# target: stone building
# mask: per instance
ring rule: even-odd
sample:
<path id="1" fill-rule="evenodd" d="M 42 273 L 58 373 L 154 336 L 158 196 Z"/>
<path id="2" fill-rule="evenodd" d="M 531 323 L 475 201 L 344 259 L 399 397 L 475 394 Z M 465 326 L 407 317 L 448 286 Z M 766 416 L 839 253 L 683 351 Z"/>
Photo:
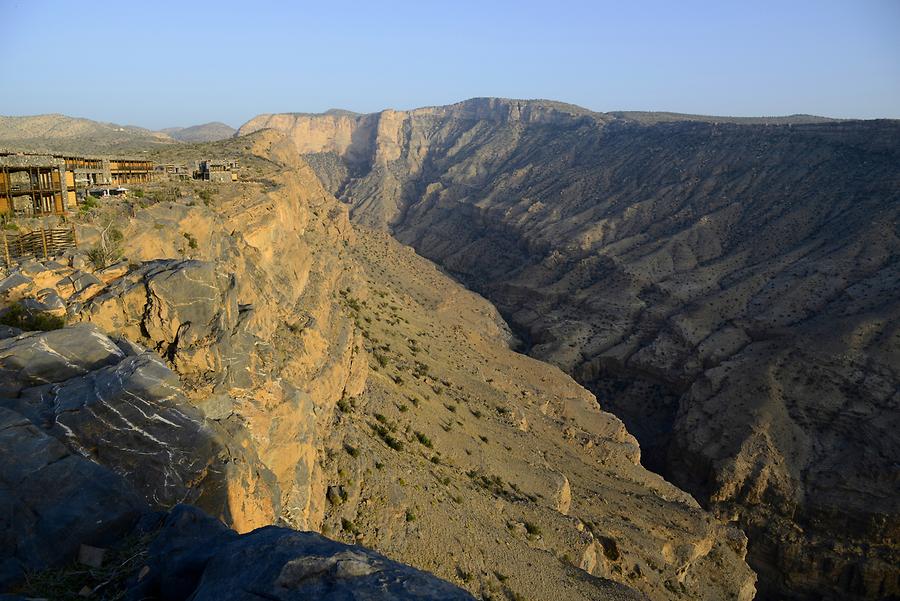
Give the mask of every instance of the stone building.
<path id="1" fill-rule="evenodd" d="M 20 216 L 64 215 L 75 202 L 74 191 L 71 196 L 68 184 L 71 180 L 74 187 L 74 173 L 66 171 L 66 160 L 47 155 L 16 155 L 8 154 L 0 157 L 0 214 Z"/>
<path id="2" fill-rule="evenodd" d="M 152 161 L 146 160 L 124 159 L 109 159 L 109 169 L 112 185 L 119 186 L 129 184 L 148 183 L 152 181 L 152 176 L 154 167 Z"/>
<path id="3" fill-rule="evenodd" d="M 107 158 L 0 151 L 0 213 L 21 216 L 63 214 L 74 207 L 92 190 L 132 184 L 151 183 L 154 169 L 153 163 L 147 160 L 120 158 Z"/>
<path id="4" fill-rule="evenodd" d="M 237 174 L 236 170 L 238 163 L 236 160 L 205 160 L 200 162 L 199 179 L 216 182 L 228 182 L 237 181 Z"/>

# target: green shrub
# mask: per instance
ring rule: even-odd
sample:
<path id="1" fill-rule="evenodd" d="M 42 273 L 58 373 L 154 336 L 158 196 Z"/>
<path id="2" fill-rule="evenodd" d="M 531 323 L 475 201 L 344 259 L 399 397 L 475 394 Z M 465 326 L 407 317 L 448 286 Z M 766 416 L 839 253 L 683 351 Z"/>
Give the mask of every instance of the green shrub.
<path id="1" fill-rule="evenodd" d="M 540 536 L 541 532 L 540 527 L 536 524 L 529 521 L 525 521 L 524 526 L 529 536 L 535 537 Z"/>
<path id="2" fill-rule="evenodd" d="M 400 451 L 403 447 L 403 443 L 393 436 L 388 428 L 380 424 L 374 423 L 369 423 L 372 429 L 382 440 L 388 447 L 396 451 Z"/>
<path id="3" fill-rule="evenodd" d="M 348 444 L 347 444 L 343 446 L 345 450 L 351 457 L 355 458 L 359 457 L 361 451 L 357 448 Z"/>
<path id="4" fill-rule="evenodd" d="M 85 214 L 98 207 L 99 205 L 99 199 L 91 195 L 86 195 L 78 204 L 78 209 L 81 214 Z"/>
<path id="5" fill-rule="evenodd" d="M 0 318 L 0 324 L 24 330 L 31 331 L 37 330 L 42 331 L 48 331 L 64 328 L 66 318 L 43 312 L 31 313 L 17 303 L 10 306 L 6 312 Z"/>
<path id="6" fill-rule="evenodd" d="M 205 189 L 199 189 L 197 192 L 198 197 L 203 201 L 206 206 L 209 206 L 211 203 L 211 201 L 216 192 L 215 190 Z"/>
<path id="7" fill-rule="evenodd" d="M 121 258 L 122 254 L 122 241 L 125 237 L 120 230 L 113 228 L 110 223 L 101 233 L 100 242 L 87 252 L 88 259 L 96 269 L 102 269 Z"/>
<path id="8" fill-rule="evenodd" d="M 356 535 L 359 531 L 355 524 L 352 521 L 345 518 L 341 518 L 341 524 L 342 530 L 348 533 Z"/>

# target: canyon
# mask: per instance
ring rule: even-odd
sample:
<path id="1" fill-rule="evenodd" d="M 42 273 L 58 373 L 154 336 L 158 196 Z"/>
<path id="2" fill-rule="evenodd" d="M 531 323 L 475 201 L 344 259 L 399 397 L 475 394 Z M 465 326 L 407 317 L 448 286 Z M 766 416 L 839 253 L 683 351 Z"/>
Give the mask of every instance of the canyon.
<path id="1" fill-rule="evenodd" d="M 3 400 L 6 457 L 23 456 L 38 445 L 46 450 L 25 473 L 5 464 L 2 504 L 27 508 L 34 518 L 9 522 L 0 582 L 31 598 L 48 595 L 38 584 L 71 579 L 65 566 L 80 543 L 120 552 L 136 534 L 146 542 L 123 593 L 144 599 L 211 598 L 241 590 L 288 599 L 339 584 L 347 594 L 382 596 L 394 573 L 413 598 L 451 598 L 449 585 L 389 563 L 370 549 L 456 584 L 483 599 L 752 599 L 757 579 L 745 562 L 746 536 L 701 508 L 693 498 L 640 465 L 640 446 L 618 418 L 601 410 L 594 396 L 557 368 L 510 350 L 512 334 L 493 306 L 381 231 L 350 224 L 348 207 L 333 198 L 284 134 L 265 131 L 217 143 L 222 154 L 240 155 L 244 177 L 238 183 L 171 183 L 159 197 L 109 201 L 74 219 L 81 248 L 55 260 L 25 262 L 8 271 L 0 284 L 3 307 L 60 316 L 67 326 L 46 332 L 29 331 L 29 323 L 0 331 L 0 368 L 9 384 Z M 120 231 L 122 261 L 98 266 L 83 249 L 96 248 L 111 227 Z M 41 498 L 33 492 L 51 484 L 64 465 L 73 486 Z M 51 545 L 60 525 L 79 525 L 65 545 Z M 235 570 L 233 552 L 257 558 L 254 569 Z M 318 532 L 344 544 L 337 547 L 288 529 Z M 190 512 L 186 503 L 212 517 Z"/>
<path id="2" fill-rule="evenodd" d="M 495 304 L 528 354 L 558 366 L 596 394 L 601 407 L 618 415 L 641 443 L 643 464 L 692 494 L 717 517 L 742 528 L 750 539 L 748 561 L 759 576 L 759 598 L 888 598 L 900 594 L 897 481 L 900 338 L 898 331 L 898 214 L 900 187 L 900 125 L 895 121 L 841 121 L 808 117 L 737 119 L 645 113 L 597 113 L 557 102 L 474 99 L 453 105 L 363 115 L 344 112 L 260 115 L 240 128 L 241 135 L 264 129 L 284 131 L 330 192 L 349 205 L 352 222 L 389 232 Z"/>
<path id="3" fill-rule="evenodd" d="M 64 255 L 7 266 L 0 278 L 0 447 L 0 506 L 5 508 L 0 587 L 24 598 L 77 598 L 85 590 L 98 599 L 343 598 L 764 600 L 891 599 L 899 596 L 900 318 L 900 122 L 832 120 L 813 116 L 738 118 L 635 112 L 599 113 L 559 102 L 478 98 L 447 106 L 363 114 L 340 111 L 259 115 L 226 140 L 226 126 L 201 126 L 195 145 L 158 133 L 53 116 L 0 120 L 0 142 L 51 149 L 135 149 L 161 165 L 212 156 L 238 160 L 238 182 L 167 180 L 146 185 L 128 197 L 107 199 L 67 217 L 79 243 Z M 126 569 L 100 578 L 71 561 L 103 550 Z"/>

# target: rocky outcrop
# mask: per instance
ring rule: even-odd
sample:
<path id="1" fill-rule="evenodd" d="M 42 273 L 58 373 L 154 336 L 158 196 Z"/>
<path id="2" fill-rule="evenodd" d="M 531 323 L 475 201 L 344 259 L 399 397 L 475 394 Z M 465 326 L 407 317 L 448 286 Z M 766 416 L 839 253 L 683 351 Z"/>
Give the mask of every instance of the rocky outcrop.
<path id="1" fill-rule="evenodd" d="M 898 594 L 897 515 L 895 465 L 900 449 L 895 426 L 898 374 L 896 270 L 900 241 L 890 224 L 897 222 L 898 130 L 897 122 L 817 122 L 806 119 L 745 123 L 722 119 L 592 113 L 549 103 L 478 99 L 446 107 L 340 118 L 349 136 L 337 136 L 333 117 L 264 115 L 243 126 L 242 134 L 265 126 L 286 130 L 332 191 L 350 204 L 354 221 L 388 229 L 496 303 L 533 355 L 559 365 L 597 393 L 602 406 L 616 412 L 643 443 L 645 462 L 700 498 L 722 518 L 737 521 L 750 535 L 750 559 L 762 576 L 762 596 L 871 598 Z"/>
<path id="2" fill-rule="evenodd" d="M 77 557 L 99 568 L 106 549 L 118 547 L 128 536 L 151 537 L 155 540 L 145 556 L 145 565 L 126 565 L 133 573 L 127 591 L 114 591 L 134 599 L 243 599 L 249 594 L 301 599 L 314 595 L 334 599 L 467 599 L 473 598 L 446 582 L 390 560 L 367 549 L 343 545 L 312 533 L 266 526 L 242 537 L 196 507 L 177 505 L 158 532 L 149 526 L 155 520 L 151 510 L 187 500 L 221 511 L 215 502 L 247 466 L 258 473 L 266 468 L 248 461 L 248 455 L 225 457 L 216 447 L 223 442 L 200 412 L 186 401 L 177 376 L 155 355 L 123 340 L 113 341 L 92 325 L 85 324 L 48 332 L 22 333 L 0 340 L 0 367 L 4 374 L 19 373 L 19 379 L 3 378 L 8 385 L 0 405 L 0 505 L 3 509 L 0 561 L 0 591 L 21 587 L 27 573 L 61 566 Z M 109 581 L 97 586 L 109 592 Z M 42 586 L 28 582 L 24 590 Z M 82 558 L 87 548 L 94 559 Z M 266 501 L 278 498 L 271 490 Z"/>
<path id="3" fill-rule="evenodd" d="M 33 424 L 29 419 L 5 407 L 0 408 L 0 502 L 0 592 L 22 581 L 26 570 L 37 570 L 57 565 L 73 558 L 82 544 L 105 546 L 115 542 L 131 529 L 147 507 L 145 503 L 122 476 L 74 452 L 61 442 Z"/>
<path id="4" fill-rule="evenodd" d="M 127 447 L 129 423 L 139 423 L 148 436 L 158 437 L 157 428 L 174 427 L 185 432 L 185 440 L 169 441 L 173 456 L 163 464 L 175 464 L 185 473 L 160 479 L 166 469 L 148 469 L 146 486 L 138 486 L 163 504 L 184 501 L 196 503 L 242 532 L 283 519 L 295 526 L 313 528 L 321 520 L 324 492 L 317 463 L 338 400 L 359 395 L 365 382 L 366 362 L 360 355 L 360 336 L 340 312 L 336 297 L 339 283 L 353 276 L 339 264 L 341 250 L 352 236 L 346 212 L 324 192 L 312 172 L 300 170 L 295 156 L 283 153 L 291 164 L 268 163 L 279 183 L 249 184 L 217 198 L 216 206 L 182 202 L 156 204 L 132 215 L 120 215 L 118 225 L 125 229 L 125 261 L 95 272 L 81 253 L 56 261 L 27 263 L 7 275 L 1 303 L 34 316 L 54 312 L 70 322 L 88 322 L 117 339 L 134 341 L 155 352 L 155 357 L 137 350 L 135 357 L 106 357 L 110 368 L 77 384 L 55 380 L 52 387 L 26 391 L 44 404 L 30 408 L 36 413 L 53 413 L 54 403 L 89 397 L 77 411 L 67 410 L 56 428 L 75 427 L 89 450 L 96 444 Z M 159 413 L 148 425 L 119 405 L 138 404 L 147 395 L 171 401 L 177 414 Z M 257 137 L 260 155 L 279 158 L 277 137 Z M 88 417 L 100 408 L 116 434 L 105 432 L 99 422 Z M 88 230 L 79 238 L 91 245 Z M 180 386 L 168 381 L 177 372 Z M 83 356 L 74 347 L 67 356 Z M 123 341 L 121 352 L 131 354 Z"/>
<path id="5" fill-rule="evenodd" d="M 279 527 L 265 527 L 240 536 L 194 508 L 179 505 L 167 517 L 148 552 L 145 567 L 140 568 L 141 577 L 129 593 L 129 599 L 170 601 L 197 600 L 237 600 L 252 597 L 291 600 L 317 598 L 339 600 L 373 599 L 430 600 L 473 600 L 471 596 L 453 585 L 361 547 L 341 544 L 311 532 L 299 532 Z"/>
<path id="6" fill-rule="evenodd" d="M 246 327 L 253 306 L 238 304 L 235 275 L 226 275 L 211 262 L 176 260 L 150 261 L 116 278 L 100 293 L 84 304 L 73 306 L 71 312 L 74 317 L 96 324 L 105 331 L 119 332 L 130 340 L 146 340 L 160 356 L 165 357 L 179 374 L 196 388 L 210 389 L 214 393 L 224 393 L 235 388 L 248 389 L 253 386 L 250 371 L 251 353 L 256 340 Z"/>
<path id="7" fill-rule="evenodd" d="M 118 473 L 151 505 L 162 509 L 180 502 L 194 502 L 226 520 L 241 522 L 241 508 L 228 503 L 236 486 L 245 489 L 243 505 L 264 508 L 267 520 L 272 521 L 278 516 L 279 493 L 271 473 L 261 464 L 253 449 L 241 443 L 247 434 L 210 421 L 186 398 L 177 375 L 155 354 L 123 339 L 112 340 L 93 325 L 85 324 L 47 332 L 26 333 L 0 340 L 0 373 L 9 375 L 1 404 L 65 444 L 69 451 Z"/>

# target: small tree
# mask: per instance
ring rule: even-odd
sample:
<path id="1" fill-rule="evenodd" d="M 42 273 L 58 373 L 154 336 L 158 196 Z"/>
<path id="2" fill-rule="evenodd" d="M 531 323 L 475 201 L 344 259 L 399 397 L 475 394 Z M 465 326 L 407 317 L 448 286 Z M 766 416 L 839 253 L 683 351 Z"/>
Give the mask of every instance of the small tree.
<path id="1" fill-rule="evenodd" d="M 122 241 L 124 237 L 121 231 L 113 227 L 113 222 L 111 221 L 101 230 L 100 237 L 100 241 L 91 249 L 87 253 L 89 259 L 96 269 L 102 269 L 119 259 L 122 255 Z"/>

